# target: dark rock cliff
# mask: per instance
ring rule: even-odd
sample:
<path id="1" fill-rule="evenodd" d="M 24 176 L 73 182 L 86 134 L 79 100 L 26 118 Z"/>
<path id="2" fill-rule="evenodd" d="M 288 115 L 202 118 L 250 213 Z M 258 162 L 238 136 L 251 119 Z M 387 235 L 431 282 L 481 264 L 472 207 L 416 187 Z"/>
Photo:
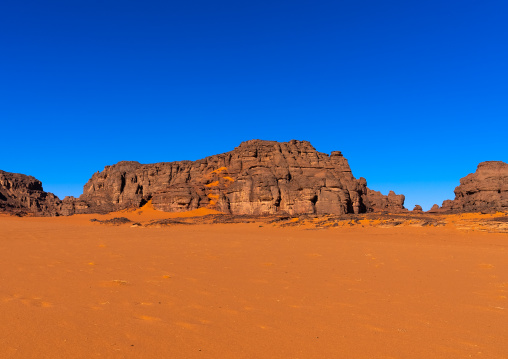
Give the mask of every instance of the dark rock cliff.
<path id="1" fill-rule="evenodd" d="M 55 216 L 59 213 L 60 200 L 53 194 L 44 191 L 41 182 L 34 177 L 21 174 L 6 172 L 0 170 L 0 210 L 11 213 L 22 215 Z"/>

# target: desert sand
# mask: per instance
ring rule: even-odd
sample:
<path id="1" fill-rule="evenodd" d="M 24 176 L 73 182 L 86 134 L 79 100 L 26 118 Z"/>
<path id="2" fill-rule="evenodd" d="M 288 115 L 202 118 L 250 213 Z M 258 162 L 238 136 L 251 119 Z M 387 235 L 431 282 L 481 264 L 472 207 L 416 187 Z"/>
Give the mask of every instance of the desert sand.
<path id="1" fill-rule="evenodd" d="M 103 225 L 89 221 L 93 218 L 110 218 L 121 215 L 135 221 L 175 217 L 146 206 L 142 210 L 106 215 L 78 215 L 52 218 L 0 216 L 0 358 L 508 358 L 508 234 L 459 229 L 455 226 L 431 227 L 400 226 L 385 228 L 377 226 L 341 226 L 322 230 L 306 226 L 282 228 L 264 223 L 175 225 L 162 228 Z M 201 210 L 185 216 L 208 214 L 207 210 Z"/>

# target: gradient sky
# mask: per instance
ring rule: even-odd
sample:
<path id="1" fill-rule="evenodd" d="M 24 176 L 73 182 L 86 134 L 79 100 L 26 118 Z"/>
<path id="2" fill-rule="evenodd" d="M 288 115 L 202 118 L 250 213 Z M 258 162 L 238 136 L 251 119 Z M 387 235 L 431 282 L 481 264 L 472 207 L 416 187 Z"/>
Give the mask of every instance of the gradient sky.
<path id="1" fill-rule="evenodd" d="M 343 151 L 356 177 L 366 177 L 369 187 L 387 194 L 390 189 L 406 195 L 406 207 L 412 209 L 416 202 L 426 208 L 451 198 L 460 178 L 476 170 L 477 163 L 487 160 L 508 160 L 508 1 L 294 1 L 67 1 L 23 1 L 7 0 L 0 2 L 0 97 L 1 141 L 0 170 L 29 174 L 43 181 L 44 189 L 60 196 L 81 194 L 83 186 L 93 173 L 121 160 L 134 160 L 144 163 L 200 158 L 232 150 L 241 142 L 253 138 L 282 141 L 293 139 L 309 140 L 319 152 Z"/>

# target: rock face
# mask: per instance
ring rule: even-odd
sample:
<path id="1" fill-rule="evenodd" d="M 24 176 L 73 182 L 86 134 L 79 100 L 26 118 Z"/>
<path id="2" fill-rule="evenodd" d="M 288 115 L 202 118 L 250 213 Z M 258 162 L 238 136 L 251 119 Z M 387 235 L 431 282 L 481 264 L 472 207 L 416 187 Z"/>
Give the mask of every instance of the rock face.
<path id="1" fill-rule="evenodd" d="M 62 214 L 108 212 L 127 208 L 138 207 L 151 200 L 154 208 L 165 211 L 185 211 L 205 207 L 236 215 L 246 214 L 253 215 L 282 213 L 295 214 L 305 213 L 322 214 L 330 213 L 339 214 L 385 210 L 390 211 L 403 211 L 404 196 L 390 192 L 388 197 L 367 188 L 365 178 L 356 179 L 352 174 L 347 161 L 338 150 L 328 154 L 317 152 L 309 142 L 292 140 L 286 143 L 271 141 L 252 140 L 243 143 L 233 151 L 208 157 L 197 161 L 185 161 L 149 164 L 123 161 L 94 174 L 85 186 L 83 194 L 77 199 L 70 197 L 63 200 L 61 207 Z"/>
<path id="2" fill-rule="evenodd" d="M 501 161 L 487 161 L 479 164 L 475 173 L 470 174 L 464 177 L 460 180 L 460 184 L 455 190 L 455 199 L 443 201 L 441 211 L 454 212 L 502 211 L 508 211 L 508 164 Z"/>
<path id="3" fill-rule="evenodd" d="M 58 215 L 60 203 L 60 200 L 53 194 L 44 191 L 41 182 L 33 177 L 21 174 L 11 173 L 0 170 L 0 210 L 11 213 L 16 213 L 22 215 L 28 214 L 42 216 L 53 216 Z"/>

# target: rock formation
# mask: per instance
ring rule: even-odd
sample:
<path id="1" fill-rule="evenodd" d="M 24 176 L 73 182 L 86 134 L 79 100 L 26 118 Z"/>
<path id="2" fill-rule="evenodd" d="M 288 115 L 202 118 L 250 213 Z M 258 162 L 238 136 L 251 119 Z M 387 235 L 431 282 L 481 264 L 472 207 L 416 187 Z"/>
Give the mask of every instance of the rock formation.
<path id="1" fill-rule="evenodd" d="M 508 164 L 501 161 L 487 161 L 479 164 L 475 173 L 470 174 L 464 177 L 460 180 L 460 184 L 455 190 L 455 199 L 443 201 L 441 210 L 447 212 L 468 212 L 491 211 L 508 211 Z"/>
<path id="2" fill-rule="evenodd" d="M 232 151 L 195 161 L 186 161 L 146 164 L 130 161 L 122 161 L 94 174 L 84 187 L 84 192 L 79 198 L 67 197 L 61 202 L 55 195 L 44 191 L 41 182 L 30 176 L 0 171 L 0 210 L 12 213 L 50 216 L 80 213 L 104 213 L 129 208 L 138 208 L 151 199 L 154 208 L 165 211 L 185 211 L 205 207 L 233 215 L 294 214 L 341 214 L 385 211 L 393 213 L 407 211 L 404 207 L 404 195 L 397 195 L 392 191 L 386 196 L 368 188 L 365 178 L 356 179 L 353 175 L 347 161 L 339 151 L 334 151 L 330 155 L 316 151 L 309 142 L 293 140 L 285 143 L 270 141 L 252 140 L 243 143 Z M 430 213 L 489 211 L 508 211 L 508 164 L 500 161 L 488 161 L 479 164 L 476 172 L 461 179 L 460 184 L 455 190 L 455 199 L 444 201 L 442 207 L 434 205 Z M 421 206 L 415 206 L 413 211 L 420 212 Z"/>
<path id="3" fill-rule="evenodd" d="M 374 212 L 385 211 L 392 212 L 396 213 L 406 211 L 404 206 L 405 196 L 396 194 L 392 191 L 386 196 L 380 192 L 376 191 L 366 188 L 366 193 L 363 197 L 365 205 L 369 212 Z"/>
<path id="4" fill-rule="evenodd" d="M 412 211 L 415 212 L 422 212 L 423 210 L 421 206 L 417 204 L 416 204 L 413 209 Z"/>
<path id="5" fill-rule="evenodd" d="M 247 214 L 252 215 L 281 213 L 296 214 L 304 213 L 323 214 L 330 213 L 339 214 L 375 211 L 403 211 L 404 196 L 392 192 L 387 196 L 367 188 L 365 178 L 356 179 L 352 174 L 347 161 L 338 150 L 328 154 L 317 152 L 309 142 L 292 140 L 286 143 L 271 141 L 252 140 L 243 143 L 232 151 L 198 160 L 147 164 L 129 161 L 123 161 L 94 174 L 85 186 L 83 194 L 77 199 L 70 197 L 63 200 L 61 207 L 62 214 L 107 212 L 140 206 L 152 199 L 153 208 L 165 211 L 185 211 L 205 207 L 236 215 Z"/>
<path id="6" fill-rule="evenodd" d="M 431 213 L 439 213 L 441 210 L 442 209 L 438 206 L 440 205 L 434 204 L 428 212 Z"/>
<path id="7" fill-rule="evenodd" d="M 7 172 L 0 170 L 0 211 L 24 215 L 29 214 L 43 216 L 53 216 L 58 214 L 59 210 L 60 200 L 53 194 L 44 191 L 40 181 L 31 176 Z"/>

